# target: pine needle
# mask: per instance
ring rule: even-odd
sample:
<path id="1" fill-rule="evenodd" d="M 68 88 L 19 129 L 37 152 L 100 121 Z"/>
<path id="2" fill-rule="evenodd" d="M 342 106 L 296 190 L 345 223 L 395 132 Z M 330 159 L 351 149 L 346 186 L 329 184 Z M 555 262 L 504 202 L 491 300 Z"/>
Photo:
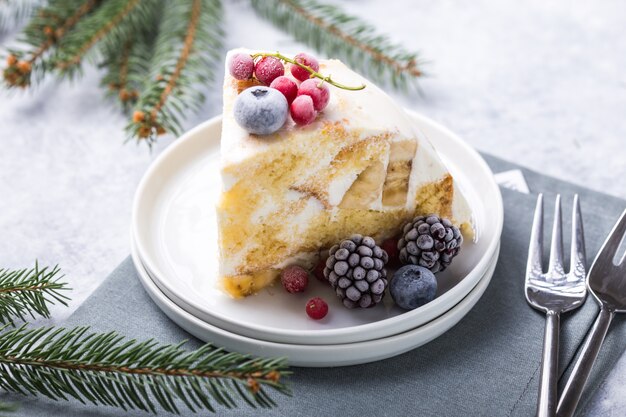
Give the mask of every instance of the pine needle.
<path id="1" fill-rule="evenodd" d="M 146 82 L 146 75 L 149 71 L 149 64 L 154 52 L 154 44 L 157 31 L 153 30 L 142 33 L 138 33 L 126 41 L 121 48 L 117 45 L 103 45 L 101 52 L 103 59 L 99 67 L 105 68 L 106 72 L 100 84 L 107 89 L 108 95 L 116 99 L 121 105 L 124 111 L 128 111 L 137 101 L 139 94 L 143 89 Z M 155 16 L 155 29 L 159 22 Z"/>
<path id="2" fill-rule="evenodd" d="M 184 342 L 176 345 L 162 345 L 152 340 L 141 342 L 130 340 L 116 333 L 90 333 L 88 326 L 69 329 L 47 327 L 30 329 L 24 326 L 0 333 L 0 387 L 8 391 L 28 395 L 42 395 L 55 400 L 75 399 L 81 402 L 117 407 L 124 410 L 135 409 L 157 413 L 157 405 L 166 411 L 178 414 L 183 406 L 195 412 L 201 410 L 216 411 L 217 407 L 232 408 L 237 407 L 236 398 L 252 407 L 270 408 L 276 405 L 268 390 L 290 396 L 290 391 L 281 379 L 288 374 L 285 361 L 278 359 L 259 359 L 236 353 L 229 353 L 208 344 L 192 352 L 184 349 Z"/>
<path id="3" fill-rule="evenodd" d="M 373 26 L 356 17 L 347 14 L 338 7 L 324 4 L 314 0 L 251 0 L 251 4 L 258 13 L 271 21 L 279 28 L 291 34 L 298 40 L 308 44 L 332 57 L 338 57 L 346 60 L 351 66 L 375 80 L 382 83 L 390 83 L 396 88 L 404 88 L 423 74 L 419 66 L 418 54 L 406 50 L 400 45 L 393 43 L 387 36 L 379 34 Z"/>
<path id="4" fill-rule="evenodd" d="M 66 306 L 69 298 L 60 292 L 69 290 L 66 283 L 61 282 L 60 269 L 56 266 L 52 268 L 45 267 L 40 269 L 37 263 L 33 269 L 10 270 L 0 269 L 0 323 L 14 325 L 12 318 L 17 317 L 25 322 L 28 315 L 34 319 L 37 314 L 45 318 L 50 318 L 49 305 L 60 303 Z"/>
<path id="5" fill-rule="evenodd" d="M 221 20 L 222 10 L 219 0 L 182 0 L 166 2 L 162 17 L 151 66 L 150 77 L 136 105 L 132 121 L 127 127 L 130 137 L 146 140 L 150 146 L 159 134 L 167 133 L 179 134 L 182 130 L 181 121 L 187 114 L 187 110 L 198 110 L 205 98 L 198 87 L 205 86 L 213 79 L 215 67 L 220 58 L 222 32 L 219 25 Z"/>
<path id="6" fill-rule="evenodd" d="M 79 21 L 74 30 L 59 43 L 56 53 L 52 60 L 54 67 L 64 75 L 73 76 L 79 68 L 82 61 L 95 44 L 101 41 L 119 45 L 123 45 L 127 40 L 132 39 L 133 34 L 145 29 L 151 22 L 159 4 L 158 0 L 108 0 L 91 15 Z"/>
<path id="7" fill-rule="evenodd" d="M 40 9 L 30 21 L 22 33 L 21 42 L 31 47 L 24 50 L 10 50 L 10 54 L 7 60 L 8 67 L 3 72 L 5 83 L 8 87 L 27 88 L 33 83 L 33 75 L 38 79 L 51 69 L 48 61 L 57 44 L 71 31 L 78 22 L 97 8 L 101 0 L 52 0 L 49 5 Z"/>

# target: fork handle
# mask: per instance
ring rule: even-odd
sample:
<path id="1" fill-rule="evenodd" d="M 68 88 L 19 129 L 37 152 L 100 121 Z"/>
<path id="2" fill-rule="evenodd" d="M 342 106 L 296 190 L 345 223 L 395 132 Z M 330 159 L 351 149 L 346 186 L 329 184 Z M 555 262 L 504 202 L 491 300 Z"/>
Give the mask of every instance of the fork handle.
<path id="1" fill-rule="evenodd" d="M 557 417 L 569 417 L 573 416 L 594 363 L 606 335 L 611 322 L 615 315 L 615 311 L 602 305 L 596 320 L 584 343 L 581 353 L 566 384 L 558 405 L 557 412 Z"/>
<path id="2" fill-rule="evenodd" d="M 559 347 L 560 313 L 553 311 L 548 311 L 546 315 L 546 321 L 540 379 L 537 406 L 537 417 L 552 417 L 556 414 L 557 396 L 558 355 Z"/>

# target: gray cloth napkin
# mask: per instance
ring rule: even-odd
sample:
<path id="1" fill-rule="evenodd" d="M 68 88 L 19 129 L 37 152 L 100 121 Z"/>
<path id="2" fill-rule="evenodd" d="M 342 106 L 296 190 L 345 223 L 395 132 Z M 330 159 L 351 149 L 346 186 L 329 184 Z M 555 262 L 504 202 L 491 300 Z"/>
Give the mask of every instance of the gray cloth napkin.
<path id="1" fill-rule="evenodd" d="M 536 195 L 503 189 L 505 219 L 500 257 L 492 282 L 479 302 L 460 323 L 442 336 L 426 345 L 397 357 L 370 364 L 340 368 L 312 369 L 294 368 L 290 382 L 294 393 L 293 397 L 274 396 L 278 401 L 278 408 L 271 410 L 254 410 L 244 406 L 235 410 L 219 410 L 221 416 L 409 416 L 534 416 L 545 318 L 527 305 L 523 293 L 525 262 Z M 162 342 L 176 342 L 190 338 L 189 349 L 198 346 L 199 342 L 177 326 L 162 313 L 143 290 L 130 259 L 126 259 L 68 320 L 65 326 L 90 325 L 97 331 L 117 330 L 128 336 L 139 339 L 155 338 Z M 543 192 L 547 194 L 548 208 L 555 191 L 565 196 L 564 213 L 570 213 L 573 193 L 580 193 L 586 237 L 587 251 L 590 262 L 626 204 L 623 200 L 598 193 L 523 169 L 532 193 Z M 18 416 L 146 416 L 141 412 L 124 413 L 114 408 L 85 406 L 74 401 L 56 403 L 46 399 L 6 395 L 2 398 L 22 403 Z M 625 349 L 626 323 L 619 315 L 611 328 L 581 402 L 578 415 L 584 415 L 590 398 Z M 597 312 L 596 304 L 589 298 L 583 307 L 562 318 L 561 368 L 565 376 L 579 347 Z M 494 172 L 520 167 L 493 157 L 484 156 Z M 570 230 L 567 222 L 563 230 Z"/>

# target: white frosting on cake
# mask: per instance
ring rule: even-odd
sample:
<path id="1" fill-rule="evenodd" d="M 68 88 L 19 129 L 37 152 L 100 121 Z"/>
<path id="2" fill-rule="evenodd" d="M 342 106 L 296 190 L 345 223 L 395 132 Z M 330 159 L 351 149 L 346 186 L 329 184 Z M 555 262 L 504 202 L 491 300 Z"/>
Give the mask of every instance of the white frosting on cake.
<path id="1" fill-rule="evenodd" d="M 408 115 L 386 94 L 379 88 L 347 67 L 341 62 L 337 60 L 320 60 L 320 72 L 326 75 L 331 75 L 332 79 L 344 85 L 351 86 L 365 85 L 364 90 L 352 91 L 331 87 L 330 101 L 316 121 L 307 127 L 297 127 L 290 118 L 280 131 L 287 132 L 297 128 L 301 134 L 307 130 L 313 133 L 318 129 L 323 121 L 346 121 L 361 131 L 364 138 L 383 131 L 397 131 L 395 138 L 415 137 L 415 127 Z M 224 108 L 224 124 L 227 129 L 222 136 L 221 143 L 222 164 L 236 163 L 272 144 L 274 140 L 280 140 L 280 137 L 267 139 L 267 137 L 260 139 L 253 137 L 235 122 L 232 109 Z M 232 54 L 239 53 L 254 54 L 256 51 L 241 48 L 229 51 L 226 58 L 227 64 Z M 225 91 L 225 94 L 237 95 L 237 91 Z M 225 99 L 225 103 L 235 101 Z M 321 165 L 327 161 L 320 161 Z M 285 75 L 291 77 L 286 71 Z M 228 67 L 226 73 L 228 78 Z"/>

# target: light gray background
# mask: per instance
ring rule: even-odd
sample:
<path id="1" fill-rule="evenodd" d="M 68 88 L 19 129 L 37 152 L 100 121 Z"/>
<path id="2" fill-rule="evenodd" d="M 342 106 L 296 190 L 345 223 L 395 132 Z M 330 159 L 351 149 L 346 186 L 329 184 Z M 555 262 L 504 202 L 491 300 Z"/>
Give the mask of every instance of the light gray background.
<path id="1" fill-rule="evenodd" d="M 420 82 L 424 96 L 393 94 L 401 103 L 448 126 L 480 151 L 487 152 L 569 181 L 626 199 L 626 25 L 626 4 L 621 1 L 473 1 L 355 1 L 339 1 L 350 12 L 364 17 L 410 49 L 422 51 L 430 77 Z M 54 322 L 62 322 L 129 252 L 129 228 L 132 194 L 146 167 L 174 138 L 162 137 L 151 154 L 144 145 L 123 144 L 126 119 L 103 98 L 98 83 L 99 71 L 88 66 L 84 78 L 73 84 L 47 81 L 33 91 L 16 94 L 0 93 L 0 266 L 5 267 L 28 267 L 38 258 L 42 264 L 60 264 L 73 288 L 71 308 L 54 308 Z M 226 48 L 241 46 L 294 52 L 309 50 L 253 14 L 245 1 L 225 2 Z M 626 356 L 622 358 L 594 399 L 593 416 L 621 416 L 626 406 Z M 185 126 L 189 128 L 221 112 L 220 72 L 216 82 L 204 88 L 209 98 L 200 113 L 189 118 Z M 11 35 L 0 40 L 1 46 L 11 43 Z"/>

